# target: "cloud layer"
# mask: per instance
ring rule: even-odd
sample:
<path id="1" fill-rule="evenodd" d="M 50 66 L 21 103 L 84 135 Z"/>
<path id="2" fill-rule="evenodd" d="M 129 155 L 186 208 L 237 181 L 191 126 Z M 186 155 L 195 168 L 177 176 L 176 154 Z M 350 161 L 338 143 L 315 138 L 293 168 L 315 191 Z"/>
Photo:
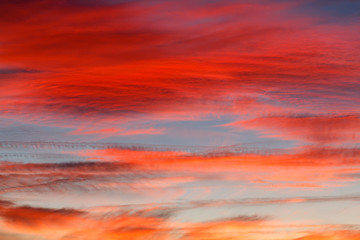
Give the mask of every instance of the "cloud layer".
<path id="1" fill-rule="evenodd" d="M 2 0 L 0 4 L 0 159 L 0 240 L 121 240 L 125 239 L 194 240 L 353 240 L 360 239 L 358 215 L 359 209 L 360 141 L 360 32 L 359 5 L 356 1 L 308 0 L 285 1 L 275 0 L 174 1 L 158 0 L 103 0 L 99 1 L 67 0 Z"/>

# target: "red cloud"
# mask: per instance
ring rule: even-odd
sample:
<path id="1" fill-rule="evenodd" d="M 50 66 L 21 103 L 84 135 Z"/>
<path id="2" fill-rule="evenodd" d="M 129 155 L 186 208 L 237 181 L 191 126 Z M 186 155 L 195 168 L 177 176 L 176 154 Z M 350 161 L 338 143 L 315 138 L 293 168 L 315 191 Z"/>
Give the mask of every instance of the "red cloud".
<path id="1" fill-rule="evenodd" d="M 101 119 L 120 119 L 130 116 L 154 115 L 159 116 L 166 114 L 170 116 L 233 113 L 239 112 L 238 100 L 248 95 L 253 96 L 263 95 L 267 98 L 292 108 L 296 104 L 310 111 L 319 111 L 311 104 L 315 101 L 322 106 L 324 112 L 341 111 L 355 111 L 359 100 L 356 95 L 358 72 L 357 44 L 358 34 L 352 25 L 347 27 L 330 24 L 326 26 L 319 24 L 317 19 L 299 14 L 292 14 L 290 19 L 286 11 L 291 9 L 296 5 L 280 3 L 264 4 L 226 3 L 208 4 L 200 8 L 196 5 L 183 2 L 148 5 L 136 1 L 125 4 L 90 6 L 72 4 L 67 1 L 43 1 L 39 2 L 31 1 L 25 4 L 27 11 L 22 10 L 16 3 L 5 2 L 0 5 L 6 13 L 0 19 L 0 24 L 3 28 L 2 37 L 1 64 L 18 70 L 5 71 L 0 102 L 2 106 L 1 115 L 19 119 L 30 120 L 46 119 L 65 124 L 57 119 L 67 119 L 68 124 L 73 125 L 72 119 L 90 120 Z M 258 106 L 264 111 L 280 107 L 270 103 Z"/>
<path id="2" fill-rule="evenodd" d="M 229 124 L 226 126 L 240 126 L 249 129 L 257 130 L 264 135 L 268 137 L 278 137 L 286 139 L 291 139 L 300 140 L 317 143 L 328 143 L 351 142 L 357 142 L 360 138 L 360 118 L 356 115 L 348 115 L 346 116 L 280 116 L 256 118 L 254 119 L 240 121 Z"/>
<path id="3" fill-rule="evenodd" d="M 128 129 L 118 127 L 121 123 L 142 120 L 162 120 L 197 119 L 205 115 L 246 115 L 247 119 L 229 125 L 258 130 L 269 136 L 312 142 L 318 146 L 286 151 L 243 151 L 194 150 L 135 147 L 119 148 L 111 144 L 101 148 L 91 145 L 77 148 L 71 143 L 51 143 L 61 149 L 72 149 L 68 163 L 0 163 L 0 194 L 47 191 L 51 192 L 84 191 L 142 188 L 154 188 L 157 194 L 172 187 L 181 190 L 200 185 L 205 190 L 213 179 L 220 184 L 244 184 L 257 187 L 317 188 L 340 186 L 356 180 L 360 157 L 358 148 L 319 147 L 319 144 L 354 143 L 359 141 L 359 76 L 360 61 L 358 21 L 349 21 L 346 25 L 318 15 L 312 16 L 297 8 L 299 2 L 269 1 L 252 1 L 248 3 L 233 1 L 157 1 L 81 1 L 75 0 L 9 1 L 0 1 L 0 46 L 0 118 L 27 121 L 41 125 L 46 121 L 63 128 L 78 128 L 69 134 L 123 135 L 160 134 L 164 131 L 147 126 Z M 179 223 L 172 219 L 170 212 L 181 208 L 148 210 L 139 211 L 128 206 L 116 212 L 111 211 L 100 214 L 84 210 L 68 209 L 55 209 L 16 205 L 10 202 L 0 200 L 0 239 L 26 239 L 33 236 L 37 239 L 62 240 L 82 239 L 87 240 L 143 239 L 176 240 L 210 239 L 215 240 L 280 238 L 289 225 L 270 225 L 271 221 L 266 218 L 246 216 L 201 223 Z M 359 231 L 317 225 L 294 231 L 282 238 L 288 240 L 359 240 Z M 354 196 L 347 198 L 294 198 L 240 201 L 234 204 L 260 204 L 321 202 L 360 199 Z M 75 162 L 71 157 L 87 157 L 91 162 Z M 38 143 L 32 151 L 40 154 L 44 143 Z M 21 161 L 28 158 L 23 148 Z M 205 206 L 198 203 L 189 207 Z M 7 158 L 6 151 L 1 157 Z"/>

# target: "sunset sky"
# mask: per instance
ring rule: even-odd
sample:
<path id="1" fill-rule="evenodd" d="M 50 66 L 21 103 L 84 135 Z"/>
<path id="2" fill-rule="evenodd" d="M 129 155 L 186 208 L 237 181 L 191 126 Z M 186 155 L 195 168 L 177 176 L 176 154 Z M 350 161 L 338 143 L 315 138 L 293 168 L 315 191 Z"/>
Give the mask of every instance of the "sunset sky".
<path id="1" fill-rule="evenodd" d="M 354 0 L 60 0 L 0 0 L 0 240 L 360 240 L 360 1 Z"/>

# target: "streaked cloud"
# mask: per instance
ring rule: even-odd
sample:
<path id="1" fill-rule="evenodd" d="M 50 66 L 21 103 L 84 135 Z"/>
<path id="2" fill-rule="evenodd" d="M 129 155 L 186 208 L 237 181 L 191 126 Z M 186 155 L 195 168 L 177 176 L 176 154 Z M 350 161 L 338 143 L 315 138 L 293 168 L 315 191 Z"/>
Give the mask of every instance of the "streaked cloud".
<path id="1" fill-rule="evenodd" d="M 358 12 L 360 5 L 353 1 L 311 0 L 286 1 L 274 0 L 175 1 L 157 0 L 104 0 L 98 1 L 2 0 L 0 4 L 0 138 L 0 240 L 113 240 L 117 239 L 202 240 L 229 240 L 238 239 L 261 240 L 354 240 L 360 238 L 358 226 L 360 169 L 360 81 L 360 37 Z"/>

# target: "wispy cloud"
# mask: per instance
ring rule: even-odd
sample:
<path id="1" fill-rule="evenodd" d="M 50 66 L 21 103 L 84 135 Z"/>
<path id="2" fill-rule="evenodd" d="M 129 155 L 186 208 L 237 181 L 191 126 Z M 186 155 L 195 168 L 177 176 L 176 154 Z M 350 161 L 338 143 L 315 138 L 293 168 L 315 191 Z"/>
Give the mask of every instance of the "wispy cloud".
<path id="1" fill-rule="evenodd" d="M 96 240 L 100 239 L 219 240 L 245 239 L 254 240 L 354 240 L 360 238 L 357 226 L 351 226 L 356 220 L 360 198 L 357 192 L 360 172 L 360 97 L 360 39 L 358 11 L 360 5 L 354 1 L 308 0 L 286 1 L 275 0 L 233 1 L 191 0 L 177 1 L 155 0 L 103 0 L 99 1 L 67 0 L 2 0 L 0 4 L 0 227 L 0 240 Z M 330 205 L 329 212 L 323 209 Z"/>
<path id="2" fill-rule="evenodd" d="M 360 130 L 360 119 L 357 115 L 333 116 L 318 116 L 314 115 L 306 116 L 293 116 L 273 116 L 256 118 L 254 119 L 244 120 L 228 124 L 225 126 L 242 127 L 248 129 L 252 129 L 260 131 L 265 137 L 277 137 L 287 139 L 291 139 L 300 140 L 308 142 L 324 144 L 329 143 L 358 142 Z"/>
<path id="3" fill-rule="evenodd" d="M 128 191 L 134 189 L 151 189 L 158 190 L 175 187 L 186 191 L 195 186 L 211 186 L 213 181 L 218 181 L 224 184 L 244 184 L 267 188 L 320 188 L 339 187 L 351 183 L 357 180 L 352 175 L 360 172 L 359 165 L 359 149 L 355 148 L 305 147 L 297 149 L 265 150 L 248 147 L 231 146 L 220 148 L 200 147 L 173 146 L 100 143 L 48 143 L 44 142 L 36 143 L 3 142 L 2 146 L 21 150 L 24 156 L 24 150 L 37 149 L 38 154 L 51 148 L 58 149 L 67 154 L 68 159 L 84 159 L 80 161 L 73 161 L 49 163 L 38 163 L 2 162 L 0 166 L 1 177 L 4 181 L 0 184 L 2 193 L 11 192 L 33 191 L 37 192 L 48 191 L 83 191 L 127 189 Z M 322 175 L 318 174 L 319 170 L 323 171 Z"/>
<path id="4" fill-rule="evenodd" d="M 92 121 L 103 117 L 118 119 L 128 116 L 168 113 L 173 115 L 182 114 L 233 112 L 233 102 L 247 94 L 263 94 L 271 99 L 308 108 L 315 99 L 324 107 L 322 111 L 343 111 L 343 105 L 332 105 L 333 101 L 345 103 L 353 110 L 358 100 L 356 96 L 358 59 L 355 52 L 359 36 L 352 26 L 339 26 L 335 23 L 319 24 L 319 19 L 296 12 L 292 14 L 290 19 L 287 11 L 295 9 L 297 4 L 274 2 L 269 6 L 259 2 L 251 3 L 209 3 L 200 6 L 186 2 L 168 3 L 162 1 L 149 5 L 138 0 L 124 4 L 102 5 L 95 8 L 63 1 L 56 4 L 46 1 L 39 3 L 31 1 L 26 3 L 27 9 L 32 9 L 30 14 L 19 10 L 18 3 L 3 2 L 1 7 L 12 14 L 2 16 L 1 21 L 6 27 L 2 36 L 3 47 L 2 64 L 24 66 L 30 69 L 43 69 L 48 72 L 25 77 L 22 81 L 10 82 L 3 84 L 2 115 L 30 120 L 48 119 L 54 122 L 58 117 L 87 119 Z M 15 16 L 23 21 L 9 21 Z"/>

